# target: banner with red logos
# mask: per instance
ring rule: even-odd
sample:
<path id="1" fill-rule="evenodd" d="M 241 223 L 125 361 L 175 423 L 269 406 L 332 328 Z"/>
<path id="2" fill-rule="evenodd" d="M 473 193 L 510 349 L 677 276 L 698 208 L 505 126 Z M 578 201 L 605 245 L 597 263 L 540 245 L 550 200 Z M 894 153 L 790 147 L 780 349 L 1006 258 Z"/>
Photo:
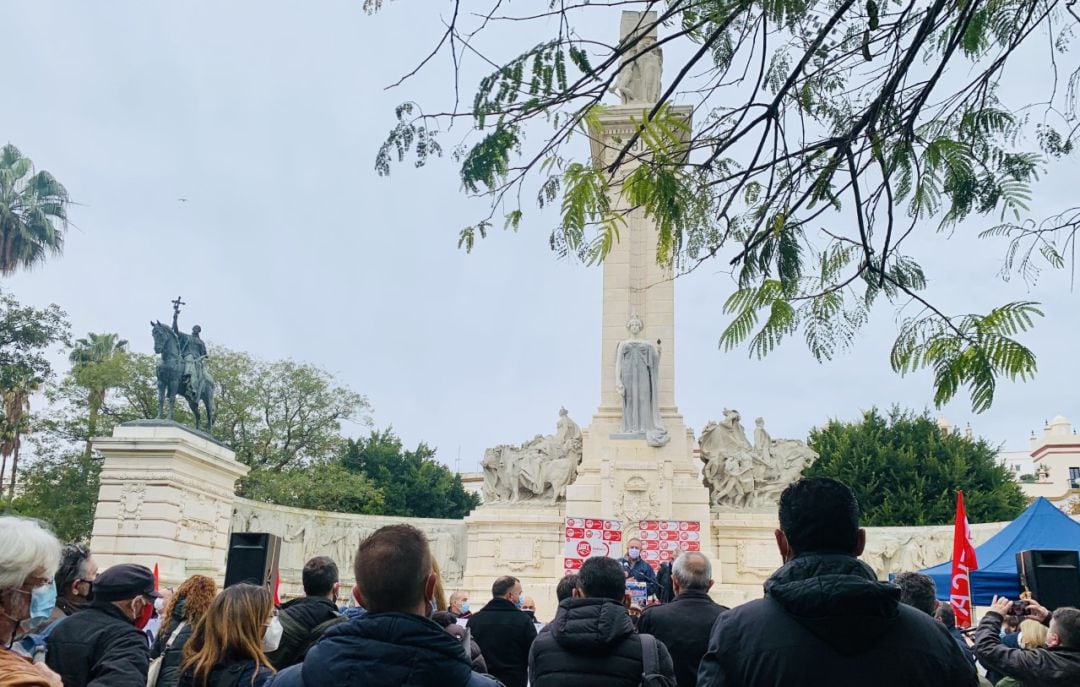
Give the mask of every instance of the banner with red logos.
<path id="1" fill-rule="evenodd" d="M 639 522 L 639 529 L 642 546 L 641 558 L 657 570 L 662 563 L 673 561 L 681 551 L 701 551 L 701 523 L 696 521 L 644 520 Z"/>
<path id="2" fill-rule="evenodd" d="M 578 571 L 585 559 L 595 556 L 603 556 L 618 558 L 622 556 L 622 528 L 621 521 L 600 519 L 568 517 L 565 521 L 564 572 L 568 574 Z"/>

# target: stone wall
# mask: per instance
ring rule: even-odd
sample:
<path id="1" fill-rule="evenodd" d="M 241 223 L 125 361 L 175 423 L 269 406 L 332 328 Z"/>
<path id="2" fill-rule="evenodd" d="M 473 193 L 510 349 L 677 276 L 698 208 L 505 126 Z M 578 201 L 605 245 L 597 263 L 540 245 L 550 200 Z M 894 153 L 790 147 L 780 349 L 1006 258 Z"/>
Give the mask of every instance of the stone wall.
<path id="1" fill-rule="evenodd" d="M 464 520 L 451 520 L 360 515 L 307 510 L 263 503 L 236 497 L 232 513 L 232 531 L 268 532 L 282 538 L 279 562 L 283 596 L 292 597 L 302 593 L 301 580 L 302 567 L 307 560 L 318 555 L 330 556 L 338 565 L 343 588 L 351 587 L 354 580 L 352 562 L 360 541 L 382 526 L 403 523 L 413 525 L 427 534 L 434 555 L 439 564 L 447 594 L 451 593 L 462 581 L 467 553 L 466 526 Z"/>

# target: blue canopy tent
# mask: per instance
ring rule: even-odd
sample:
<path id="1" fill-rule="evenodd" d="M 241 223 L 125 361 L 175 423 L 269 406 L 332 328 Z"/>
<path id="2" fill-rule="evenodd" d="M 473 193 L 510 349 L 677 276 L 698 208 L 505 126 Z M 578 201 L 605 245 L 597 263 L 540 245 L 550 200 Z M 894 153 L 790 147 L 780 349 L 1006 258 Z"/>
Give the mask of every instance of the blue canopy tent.
<path id="1" fill-rule="evenodd" d="M 977 606 L 989 606 L 994 596 L 1004 596 L 1014 600 L 1018 598 L 1021 590 L 1014 557 L 1017 552 L 1032 549 L 1061 550 L 1080 550 L 1080 525 L 1041 496 L 1009 525 L 975 550 L 979 568 L 971 573 L 970 578 L 973 603 Z M 949 600 L 952 561 L 948 560 L 942 564 L 920 571 L 934 579 L 939 600 Z"/>

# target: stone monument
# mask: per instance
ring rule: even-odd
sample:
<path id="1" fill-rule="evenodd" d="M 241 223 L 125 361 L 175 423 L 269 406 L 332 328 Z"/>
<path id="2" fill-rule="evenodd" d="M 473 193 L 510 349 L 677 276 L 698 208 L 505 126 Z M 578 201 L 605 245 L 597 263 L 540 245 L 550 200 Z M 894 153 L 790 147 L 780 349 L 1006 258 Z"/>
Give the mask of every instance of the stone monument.
<path id="1" fill-rule="evenodd" d="M 816 460 L 817 454 L 803 442 L 795 440 L 772 440 L 764 426 L 764 419 L 759 417 L 755 421 L 754 444 L 749 443 L 741 423 L 739 411 L 724 409 L 722 422 L 709 422 L 702 432 L 699 442 L 702 459 L 705 463 L 704 479 L 711 492 L 711 504 L 715 510 L 735 510 L 748 509 L 775 513 L 782 491 L 799 478 L 803 470 Z"/>
<path id="2" fill-rule="evenodd" d="M 140 563 L 148 567 L 159 566 L 162 584 L 178 584 L 194 573 L 203 574 L 222 580 L 233 513 L 235 481 L 247 475 L 249 468 L 237 462 L 231 450 L 201 432 L 168 421 L 144 420 L 124 424 L 115 428 L 112 437 L 93 438 L 93 446 L 104 458 L 98 499 L 90 547 L 102 568 L 117 563 Z"/>
<path id="3" fill-rule="evenodd" d="M 201 328 L 198 324 L 193 327 L 191 334 L 185 334 L 178 328 L 178 319 L 181 305 L 185 304 L 179 297 L 173 301 L 173 317 L 171 329 L 159 321 L 151 321 L 155 352 L 162 356 L 156 368 L 158 395 L 157 419 L 163 419 L 164 403 L 168 400 L 167 420 L 172 421 L 174 417 L 175 399 L 178 394 L 186 399 L 194 417 L 196 429 L 201 429 L 200 401 L 206 412 L 206 431 L 211 433 L 215 413 L 214 404 L 215 380 L 203 366 L 208 354 L 207 348 L 200 336 Z"/>

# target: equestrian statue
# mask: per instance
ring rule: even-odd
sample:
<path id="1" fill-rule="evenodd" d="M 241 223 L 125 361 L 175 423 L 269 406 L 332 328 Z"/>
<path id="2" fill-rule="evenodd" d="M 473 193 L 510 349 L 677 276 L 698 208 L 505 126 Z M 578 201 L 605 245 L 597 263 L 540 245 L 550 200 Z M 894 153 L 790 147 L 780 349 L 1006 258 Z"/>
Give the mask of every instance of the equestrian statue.
<path id="1" fill-rule="evenodd" d="M 156 370 L 158 389 L 158 407 L 157 418 L 162 420 L 165 400 L 168 400 L 168 419 L 173 420 L 177 393 L 185 398 L 194 417 L 196 429 L 202 429 L 199 405 L 201 400 L 206 412 L 206 431 L 211 433 L 215 416 L 214 397 L 214 380 L 203 364 L 208 356 L 207 348 L 200 336 L 201 326 L 195 325 L 189 335 L 181 332 L 178 326 L 179 307 L 185 303 L 179 297 L 173 301 L 174 314 L 171 328 L 159 321 L 151 321 L 154 343 L 154 351 L 162 356 Z"/>

